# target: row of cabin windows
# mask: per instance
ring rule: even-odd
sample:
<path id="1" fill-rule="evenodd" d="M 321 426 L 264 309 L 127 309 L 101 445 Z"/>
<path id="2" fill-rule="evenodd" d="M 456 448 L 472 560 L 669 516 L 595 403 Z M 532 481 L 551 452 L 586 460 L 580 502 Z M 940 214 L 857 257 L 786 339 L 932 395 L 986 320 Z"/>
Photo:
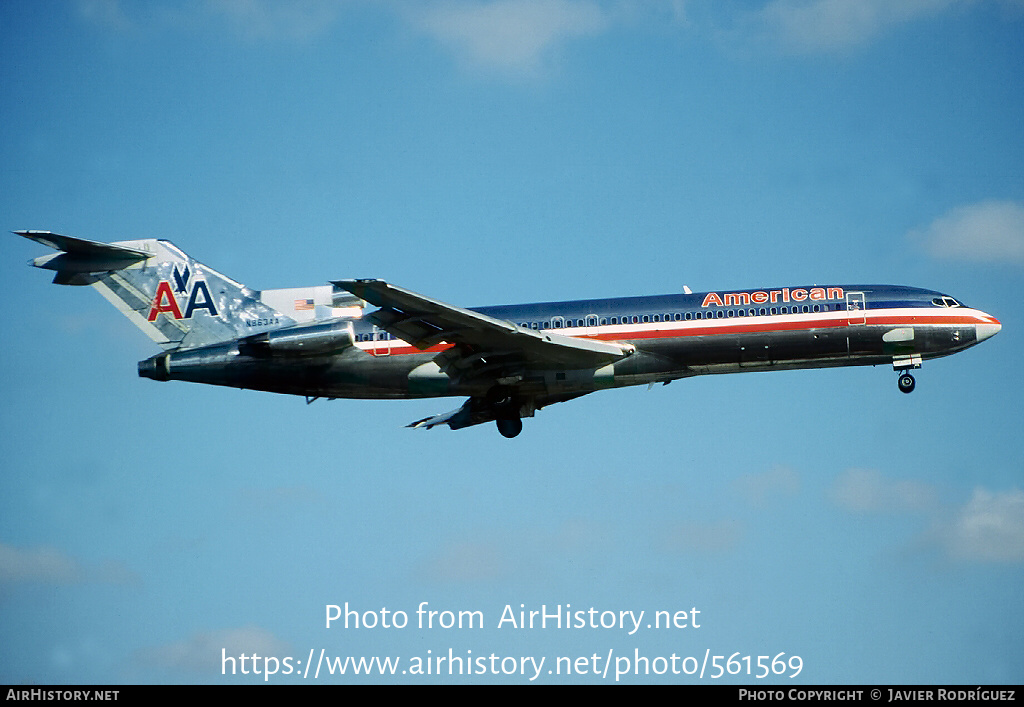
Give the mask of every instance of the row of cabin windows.
<path id="1" fill-rule="evenodd" d="M 702 320 L 702 319 L 765 316 L 830 311 L 832 305 L 824 304 L 798 305 L 780 307 L 737 309 L 689 312 L 646 315 L 636 315 L 617 317 L 603 317 L 596 321 L 598 317 L 591 317 L 589 322 L 585 319 L 571 319 L 555 318 L 549 321 L 537 322 L 520 322 L 520 326 L 534 330 L 579 327 L 662 322 Z M 375 334 L 371 333 L 356 335 L 356 341 L 373 341 L 396 340 L 395 335 L 380 331 Z M 846 309 L 845 304 L 835 304 L 835 311 Z"/>
<path id="2" fill-rule="evenodd" d="M 398 337 L 392 334 L 382 331 L 378 331 L 374 333 L 358 334 L 354 337 L 357 342 L 372 341 L 376 340 L 379 341 L 383 341 L 398 340 Z"/>
<path id="3" fill-rule="evenodd" d="M 541 329 L 554 329 L 576 327 L 616 325 L 620 324 L 683 321 L 699 320 L 704 319 L 778 315 L 830 311 L 832 306 L 827 304 L 815 304 L 798 306 L 800 305 L 777 307 L 721 310 L 673 313 L 646 315 L 635 315 L 619 317 L 602 317 L 598 322 L 596 317 L 585 319 L 566 319 L 556 318 L 550 321 L 536 322 L 520 322 L 520 326 L 536 330 Z M 845 309 L 845 304 L 835 304 L 836 311 Z"/>

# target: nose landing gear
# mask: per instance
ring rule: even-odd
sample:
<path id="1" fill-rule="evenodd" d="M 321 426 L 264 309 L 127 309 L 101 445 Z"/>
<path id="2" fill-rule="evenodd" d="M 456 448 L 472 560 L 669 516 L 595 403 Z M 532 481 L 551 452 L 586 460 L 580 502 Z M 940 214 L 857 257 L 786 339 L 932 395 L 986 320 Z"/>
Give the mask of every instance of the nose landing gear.
<path id="1" fill-rule="evenodd" d="M 898 382 L 898 387 L 900 391 L 906 394 L 910 393 L 915 389 L 916 383 L 915 379 L 909 370 L 921 368 L 922 362 L 922 356 L 919 354 L 905 355 L 895 356 L 893 360 L 893 369 L 899 373 Z"/>
<path id="2" fill-rule="evenodd" d="M 909 372 L 903 372 L 898 378 L 898 387 L 900 391 L 906 394 L 910 393 L 915 389 L 916 383 L 915 378 Z"/>

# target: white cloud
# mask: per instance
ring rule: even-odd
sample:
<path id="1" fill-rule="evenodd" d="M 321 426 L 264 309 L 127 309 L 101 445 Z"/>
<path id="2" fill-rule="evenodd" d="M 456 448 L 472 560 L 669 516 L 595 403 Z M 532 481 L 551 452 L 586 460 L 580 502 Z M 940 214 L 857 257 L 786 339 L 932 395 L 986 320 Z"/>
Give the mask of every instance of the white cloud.
<path id="1" fill-rule="evenodd" d="M 1018 202 L 991 200 L 955 208 L 923 229 L 910 232 L 909 237 L 922 243 L 929 253 L 937 257 L 960 260 L 1024 263 L 1024 205 Z"/>
<path id="2" fill-rule="evenodd" d="M 610 18 L 595 2 L 587 0 L 496 0 L 485 2 L 474 0 L 454 0 L 416 8 L 411 16 L 418 27 L 445 45 L 453 48 L 473 65 L 505 71 L 531 73 L 541 68 L 556 46 L 570 38 L 599 34 L 609 26 Z"/>
<path id="3" fill-rule="evenodd" d="M 441 554 L 426 563 L 422 573 L 430 580 L 443 583 L 455 583 L 487 581 L 501 578 L 509 574 L 509 561 L 501 547 L 494 543 L 467 541 L 452 544 L 442 550 Z"/>
<path id="4" fill-rule="evenodd" d="M 278 656 L 291 654 L 290 647 L 267 630 L 254 626 L 240 628 L 227 629 L 196 633 L 186 640 L 178 641 L 142 650 L 137 657 L 141 663 L 159 668 L 181 670 L 192 672 L 222 674 L 222 656 L 235 658 L 236 671 L 241 672 L 240 655 Z M 232 665 L 229 661 L 225 670 L 230 674 Z M 245 667 L 252 673 L 251 660 Z"/>
<path id="5" fill-rule="evenodd" d="M 887 479 L 877 470 L 849 469 L 838 476 L 829 493 L 830 499 L 837 505 L 849 511 L 857 513 L 895 513 L 927 510 L 935 507 L 937 501 L 935 489 L 927 484 L 915 481 Z"/>
<path id="6" fill-rule="evenodd" d="M 736 4 L 671 0 L 440 0 L 431 3 L 418 0 L 191 0 L 185 2 L 125 3 L 120 0 L 76 0 L 79 14 L 90 22 L 120 31 L 159 27 L 199 27 L 214 16 L 225 20 L 234 33 L 254 41 L 303 41 L 330 33 L 350 7 L 368 8 L 399 17 L 457 52 L 470 66 L 513 73 L 536 73 L 568 39 L 603 34 L 612 24 L 664 28 L 681 28 L 732 37 L 744 46 L 759 40 L 795 53 L 824 53 L 845 51 L 870 41 L 894 27 L 955 9 L 980 4 L 982 0 L 769 0 L 752 10 L 736 9 Z M 1024 9 L 1024 0 L 997 0 L 1008 21 L 1018 21 Z M 735 32 L 721 30 L 733 24 Z M 695 6 L 701 19 L 693 19 Z"/>
<path id="7" fill-rule="evenodd" d="M 1018 489 L 996 493 L 980 488 L 975 490 L 971 499 L 956 515 L 943 534 L 947 550 L 954 559 L 979 562 L 1024 562 L 1024 491 Z"/>
<path id="8" fill-rule="evenodd" d="M 84 573 L 80 563 L 52 547 L 39 547 L 27 549 L 20 549 L 0 543 L 0 583 L 31 582 L 39 582 L 51 584 L 69 584 L 79 582 Z"/>
<path id="9" fill-rule="evenodd" d="M 739 493 L 747 502 L 757 506 L 765 505 L 777 499 L 796 495 L 800 488 L 800 479 L 798 473 L 790 467 L 777 466 L 762 474 L 749 474 L 739 477 L 735 483 L 735 487 Z"/>
<path id="10" fill-rule="evenodd" d="M 507 529 L 475 535 L 473 539 L 456 539 L 443 544 L 417 568 L 420 579 L 444 584 L 483 583 L 515 577 L 550 577 L 548 573 L 561 571 L 568 565 L 579 566 L 603 555 L 614 541 L 608 535 L 604 527 L 582 518 L 569 518 L 555 526 L 535 525 L 525 528 Z"/>
<path id="11" fill-rule="evenodd" d="M 713 522 L 690 522 L 677 525 L 668 531 L 665 538 L 667 547 L 670 551 L 707 553 L 722 553 L 731 551 L 739 544 L 743 536 L 743 529 L 739 522 L 728 520 Z"/>
<path id="12" fill-rule="evenodd" d="M 128 17 L 124 11 L 119 0 L 78 0 L 77 5 L 80 15 L 88 21 L 118 31 L 126 31 L 134 28 L 134 24 Z"/>
<path id="13" fill-rule="evenodd" d="M 341 0 L 207 0 L 210 10 L 224 17 L 236 32 L 250 39 L 302 40 L 323 34 L 332 28 L 338 19 L 343 4 Z"/>
<path id="14" fill-rule="evenodd" d="M 62 586 L 90 582 L 114 584 L 130 584 L 137 581 L 136 575 L 117 563 L 109 562 L 93 567 L 84 565 L 79 561 L 55 548 L 46 546 L 22 549 L 0 543 L 0 585 L 32 583 Z"/>
<path id="15" fill-rule="evenodd" d="M 126 3 L 121 0 L 76 0 L 79 15 L 92 24 L 119 32 L 179 30 L 193 31 L 210 23 L 211 17 L 225 22 L 232 33 L 253 41 L 300 41 L 323 35 L 332 29 L 339 19 L 345 6 L 356 0 L 191 0 L 167 2 Z"/>
<path id="16" fill-rule="evenodd" d="M 966 3 L 972 0 L 772 0 L 765 7 L 749 16 L 748 21 L 752 28 L 787 50 L 799 53 L 811 53 L 843 51 L 871 40 L 891 27 L 942 12 L 952 6 Z"/>

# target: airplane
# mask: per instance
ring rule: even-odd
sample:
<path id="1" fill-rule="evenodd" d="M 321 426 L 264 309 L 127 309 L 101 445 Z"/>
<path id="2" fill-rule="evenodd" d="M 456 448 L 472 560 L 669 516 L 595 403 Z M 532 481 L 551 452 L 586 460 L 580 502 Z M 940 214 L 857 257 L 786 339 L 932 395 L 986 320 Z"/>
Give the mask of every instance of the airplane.
<path id="1" fill-rule="evenodd" d="M 196 261 L 167 240 L 147 239 L 103 243 L 29 229 L 14 233 L 59 251 L 33 260 L 28 264 L 55 272 L 54 284 L 93 286 L 164 350 L 138 364 L 138 375 L 158 381 L 178 380 L 305 396 L 307 404 L 322 398 L 404 399 L 468 395 L 459 409 L 418 420 L 407 426 L 427 429 L 445 424 L 453 430 L 493 421 L 502 435 L 512 439 L 539 409 L 604 389 L 671 381 L 706 374 L 892 364 L 901 392 L 911 393 L 917 384 L 911 372 L 927 360 L 959 352 L 995 335 L 1002 327 L 996 318 L 940 292 L 899 285 L 808 285 L 694 293 L 687 288 L 676 294 L 465 308 L 453 306 L 378 279 L 346 279 L 309 287 L 255 291 Z"/>

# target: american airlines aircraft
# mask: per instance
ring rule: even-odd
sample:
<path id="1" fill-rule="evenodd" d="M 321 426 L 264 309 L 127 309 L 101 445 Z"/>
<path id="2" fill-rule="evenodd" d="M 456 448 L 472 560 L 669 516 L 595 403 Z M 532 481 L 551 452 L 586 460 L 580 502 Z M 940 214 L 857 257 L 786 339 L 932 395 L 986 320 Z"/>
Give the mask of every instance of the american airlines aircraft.
<path id="1" fill-rule="evenodd" d="M 469 396 L 459 409 L 413 422 L 410 427 L 429 428 L 446 423 L 453 430 L 494 420 L 503 436 L 514 438 L 537 409 L 603 389 L 661 382 L 705 374 L 864 365 L 893 364 L 900 390 L 910 394 L 916 383 L 910 372 L 926 360 L 959 352 L 1000 332 L 1000 321 L 941 292 L 896 285 L 812 285 L 665 295 L 494 306 L 465 310 L 376 279 L 339 280 L 313 287 L 254 291 L 199 263 L 167 241 L 151 239 L 101 243 L 40 231 L 14 232 L 60 251 L 29 261 L 33 266 L 55 271 L 55 284 L 91 285 L 163 348 L 163 352 L 138 363 L 138 375 L 158 381 L 180 380 L 306 396 L 307 403 L 322 398 L 409 398 Z"/>

